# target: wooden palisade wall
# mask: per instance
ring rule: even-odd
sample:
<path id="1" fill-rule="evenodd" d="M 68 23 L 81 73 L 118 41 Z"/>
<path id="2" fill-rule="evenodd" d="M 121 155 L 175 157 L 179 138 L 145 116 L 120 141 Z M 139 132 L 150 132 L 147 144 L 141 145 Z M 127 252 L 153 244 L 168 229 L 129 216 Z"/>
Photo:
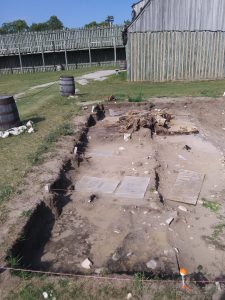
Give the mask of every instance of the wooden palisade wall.
<path id="1" fill-rule="evenodd" d="M 130 32 L 128 37 L 127 54 L 128 80 L 135 81 L 153 81 L 157 82 L 175 80 L 192 80 L 225 78 L 225 32 L 221 31 L 214 32 L 210 31 L 198 31 L 194 32 L 188 31 L 166 31 L 164 32 Z"/>

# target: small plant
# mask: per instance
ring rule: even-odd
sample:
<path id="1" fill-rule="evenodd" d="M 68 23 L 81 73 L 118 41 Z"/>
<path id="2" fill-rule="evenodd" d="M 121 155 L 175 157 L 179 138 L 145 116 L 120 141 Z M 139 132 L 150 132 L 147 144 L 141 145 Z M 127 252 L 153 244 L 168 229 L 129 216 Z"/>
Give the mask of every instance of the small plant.
<path id="1" fill-rule="evenodd" d="M 13 188 L 10 186 L 0 186 L 0 204 L 1 204 L 5 201 L 9 199 L 13 191 Z"/>
<path id="2" fill-rule="evenodd" d="M 134 277 L 134 287 L 136 291 L 138 294 L 142 294 L 143 290 L 143 281 L 145 278 L 145 277 L 144 273 L 140 272 L 139 272 L 135 274 Z"/>
<path id="3" fill-rule="evenodd" d="M 221 204 L 211 201 L 208 200 L 204 198 L 201 200 L 205 201 L 203 203 L 203 207 L 210 209 L 210 211 L 211 211 L 215 213 L 217 213 L 219 210 L 221 206 L 219 205 Z"/>
<path id="4" fill-rule="evenodd" d="M 138 96 L 132 97 L 128 97 L 128 102 L 143 102 L 144 100 L 142 95 L 141 92 Z"/>
<path id="5" fill-rule="evenodd" d="M 21 213 L 21 217 L 24 217 L 29 218 L 32 214 L 32 210 L 25 210 Z"/>
<path id="6" fill-rule="evenodd" d="M 223 223 L 219 224 L 218 224 L 213 227 L 214 229 L 213 235 L 212 236 L 215 240 L 219 238 L 219 237 L 223 232 L 225 229 L 225 224 Z"/>

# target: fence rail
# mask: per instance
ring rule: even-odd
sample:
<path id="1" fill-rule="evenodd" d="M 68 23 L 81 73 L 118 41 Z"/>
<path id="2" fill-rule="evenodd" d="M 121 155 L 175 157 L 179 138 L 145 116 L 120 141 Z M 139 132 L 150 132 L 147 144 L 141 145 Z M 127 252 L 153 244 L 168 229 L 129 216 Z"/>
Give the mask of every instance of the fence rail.
<path id="1" fill-rule="evenodd" d="M 10 55 L 24 53 L 33 53 L 50 52 L 68 50 L 84 49 L 93 48 L 121 47 L 123 46 L 122 35 L 123 26 L 113 26 L 113 27 L 90 29 L 84 29 L 66 30 L 47 32 L 30 32 L 18 34 L 0 35 L 0 55 Z"/>
<path id="2" fill-rule="evenodd" d="M 225 78 L 225 32 L 214 32 L 204 31 L 202 32 L 157 32 L 135 33 L 129 33 L 127 53 L 128 79 L 132 81 L 153 81 L 157 82 L 175 80 L 189 80 L 210 79 Z"/>
<path id="3" fill-rule="evenodd" d="M 49 65 L 47 66 L 39 66 L 31 67 L 15 68 L 10 68 L 0 69 L 0 77 L 1 75 L 18 74 L 26 73 L 45 72 L 50 72 L 57 71 L 57 69 L 55 65 Z M 98 62 L 86 63 L 68 64 L 67 70 L 72 70 L 81 69 L 89 67 L 109 66 L 121 67 L 120 66 L 126 62 L 124 61 L 117 61 L 115 64 L 115 61 L 105 61 L 103 62 Z"/>

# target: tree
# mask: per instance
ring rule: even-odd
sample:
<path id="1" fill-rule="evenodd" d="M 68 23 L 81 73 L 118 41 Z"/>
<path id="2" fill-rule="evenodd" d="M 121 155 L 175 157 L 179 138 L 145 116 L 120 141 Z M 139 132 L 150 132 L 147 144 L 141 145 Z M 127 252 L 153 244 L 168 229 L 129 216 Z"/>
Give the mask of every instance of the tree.
<path id="1" fill-rule="evenodd" d="M 125 26 L 129 26 L 131 23 L 131 21 L 129 20 L 124 20 L 124 24 Z"/>
<path id="2" fill-rule="evenodd" d="M 95 21 L 93 21 L 85 25 L 84 24 L 84 28 L 102 27 L 112 26 L 112 25 L 114 21 L 114 17 L 112 16 L 108 16 L 105 21 L 99 22 L 99 23 Z"/>
<path id="3" fill-rule="evenodd" d="M 49 30 L 58 30 L 63 29 L 63 23 L 56 17 L 58 16 L 51 16 L 49 20 L 47 21 Z"/>
<path id="4" fill-rule="evenodd" d="M 54 30 L 58 30 L 63 29 L 63 23 L 55 16 L 51 16 L 48 21 L 40 23 L 33 23 L 30 27 L 30 31 L 39 31 Z"/>
<path id="5" fill-rule="evenodd" d="M 89 23 L 85 25 L 84 24 L 84 28 L 89 29 L 95 27 L 99 26 L 97 25 L 99 24 L 95 21 L 93 21 Z"/>
<path id="6" fill-rule="evenodd" d="M 47 22 L 43 23 L 32 23 L 32 25 L 30 27 L 30 31 L 44 31 L 48 30 L 48 26 Z"/>
<path id="7" fill-rule="evenodd" d="M 19 19 L 12 22 L 4 23 L 3 23 L 1 28 L 0 29 L 0 33 L 5 34 L 15 33 L 28 31 L 29 30 L 29 26 L 27 25 L 26 21 Z"/>

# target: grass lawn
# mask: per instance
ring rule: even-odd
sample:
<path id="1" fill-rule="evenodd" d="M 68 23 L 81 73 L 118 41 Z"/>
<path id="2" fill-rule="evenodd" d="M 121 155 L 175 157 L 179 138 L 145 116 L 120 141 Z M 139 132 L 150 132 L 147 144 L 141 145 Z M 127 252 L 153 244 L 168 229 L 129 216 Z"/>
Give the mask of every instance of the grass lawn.
<path id="1" fill-rule="evenodd" d="M 93 82 L 87 86 L 80 88 L 81 92 L 88 93 L 81 97 L 82 101 L 89 100 L 107 99 L 107 97 L 112 95 L 116 96 L 120 100 L 124 100 L 130 98 L 143 98 L 143 101 L 152 97 L 180 97 L 184 96 L 201 97 L 220 97 L 224 95 L 225 89 L 225 80 L 212 81 L 180 82 L 155 83 L 147 82 L 128 82 L 126 79 L 126 72 L 123 72 L 118 75 L 114 75 L 105 81 L 101 83 L 97 82 Z"/>
<path id="2" fill-rule="evenodd" d="M 33 164 L 39 163 L 43 153 L 49 150 L 60 135 L 70 134 L 70 127 L 68 123 L 72 115 L 78 112 L 77 100 L 64 98 L 59 96 L 58 87 L 58 83 L 49 87 L 30 91 L 19 99 L 17 103 L 22 122 L 23 121 L 32 119 L 35 123 L 36 133 L 31 135 L 27 134 L 0 140 L 1 155 L 0 156 L 0 203 L 9 198 L 10 194 L 14 191 L 16 191 L 18 186 Z M 79 101 L 85 102 L 91 100 L 106 100 L 109 96 L 114 95 L 121 101 L 130 98 L 130 100 L 145 100 L 152 97 L 205 96 L 217 97 L 223 95 L 225 88 L 225 80 L 197 82 L 178 82 L 160 83 L 140 82 L 132 83 L 126 81 L 126 72 L 123 72 L 118 75 L 113 75 L 103 82 L 93 81 L 85 86 L 76 85 L 80 90 Z M 0 76 L 0 94 L 14 94 L 26 91 L 29 87 L 58 80 L 60 72 L 42 73 Z M 72 75 L 77 76 L 97 70 L 96 68 L 88 68 L 80 70 L 63 72 L 63 75 Z"/>

